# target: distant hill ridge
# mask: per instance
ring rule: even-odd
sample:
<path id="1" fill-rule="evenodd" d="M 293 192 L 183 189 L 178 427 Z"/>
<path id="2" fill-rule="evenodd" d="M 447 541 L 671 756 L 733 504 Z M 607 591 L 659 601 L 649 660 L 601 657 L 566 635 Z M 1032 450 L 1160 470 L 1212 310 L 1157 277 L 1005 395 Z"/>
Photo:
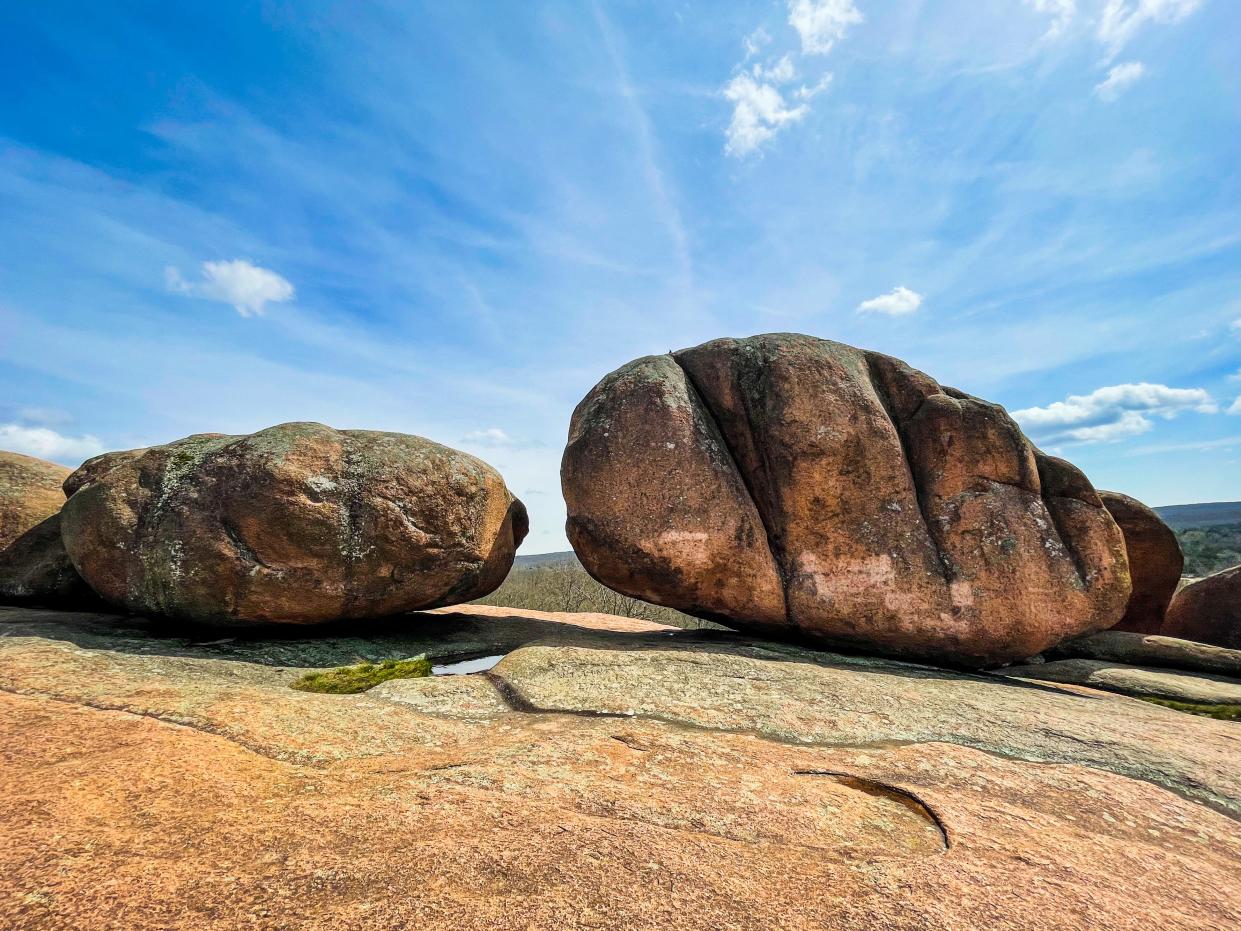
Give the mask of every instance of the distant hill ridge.
<path id="1" fill-rule="evenodd" d="M 1208 503 L 1163 506 L 1153 508 L 1173 530 L 1180 530 L 1195 527 L 1203 527 L 1237 523 L 1241 524 L 1241 502 L 1214 502 Z M 514 565 L 519 568 L 527 568 L 577 563 L 577 558 L 571 550 L 552 553 L 517 555 Z"/>
<path id="2" fill-rule="evenodd" d="M 1209 503 L 1174 505 L 1153 508 L 1172 529 L 1179 530 L 1196 527 L 1203 527 L 1237 523 L 1241 523 L 1241 502 L 1215 502 Z"/>
<path id="3" fill-rule="evenodd" d="M 531 568 L 555 565 L 572 564 L 578 562 L 574 551 L 562 551 L 552 553 L 517 555 L 514 561 L 514 568 Z"/>

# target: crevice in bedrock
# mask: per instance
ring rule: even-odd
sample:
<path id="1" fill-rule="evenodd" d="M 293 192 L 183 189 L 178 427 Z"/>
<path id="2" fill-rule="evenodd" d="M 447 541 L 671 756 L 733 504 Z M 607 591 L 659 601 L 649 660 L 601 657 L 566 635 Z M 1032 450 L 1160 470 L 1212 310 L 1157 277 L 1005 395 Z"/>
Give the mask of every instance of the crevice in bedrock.
<path id="1" fill-rule="evenodd" d="M 927 538 L 933 548 L 945 582 L 950 584 L 956 580 L 950 557 L 946 555 L 943 536 L 937 529 L 937 523 L 931 515 L 926 495 L 915 474 L 908 438 L 902 421 L 897 414 L 884 371 L 879 368 L 875 354 L 866 353 L 865 357 L 870 384 L 874 393 L 891 424 L 900 446 L 907 476 L 914 494 Z M 911 420 L 919 414 L 925 404 L 925 398 L 907 419 Z"/>
<path id="2" fill-rule="evenodd" d="M 818 769 L 797 769 L 793 775 L 827 777 L 846 787 L 873 797 L 885 798 L 895 802 L 934 826 L 938 830 L 945 850 L 951 849 L 952 844 L 949 834 L 941 817 L 933 808 L 911 791 L 882 782 L 838 771 Z"/>
<path id="3" fill-rule="evenodd" d="M 113 702 L 29 689 L 19 689 L 0 685 L 0 693 L 27 699 L 50 701 L 81 709 L 109 714 L 117 714 L 150 720 L 169 727 L 186 729 L 226 741 L 258 756 L 276 761 L 314 768 L 327 768 L 330 760 L 311 751 L 276 748 L 245 739 L 229 728 L 211 723 L 196 716 L 127 705 L 119 699 Z"/>
<path id="4" fill-rule="evenodd" d="M 754 479 L 741 467 L 741 462 L 728 437 L 715 410 L 690 371 L 675 354 L 670 354 L 671 361 L 682 371 L 691 401 L 702 413 L 729 460 L 758 517 L 763 529 L 770 560 L 780 585 L 785 625 L 794 629 L 798 626 L 792 614 L 788 590 L 789 586 L 789 574 L 786 568 L 782 537 L 773 525 L 773 517 L 769 512 L 769 496 L 759 496 L 753 484 Z M 753 438 L 753 430 L 748 405 L 745 409 L 747 434 Z"/>
<path id="5" fill-rule="evenodd" d="M 665 713 L 635 709 L 620 711 L 538 705 L 529 699 L 504 674 L 493 669 L 481 674 L 492 684 L 500 698 L 515 713 L 540 715 L 559 715 L 589 719 L 645 720 L 686 732 L 732 734 L 803 749 L 884 751 L 913 746 L 929 747 L 942 743 L 974 750 L 995 758 L 1040 766 L 1086 768 L 1109 773 L 1152 785 L 1241 823 L 1241 804 L 1233 794 L 1192 772 L 1180 772 L 1165 766 L 1143 766 L 1141 761 L 1121 752 L 1109 760 L 1047 748 L 1018 748 L 999 740 L 969 737 L 951 729 L 901 737 L 862 739 L 858 737 L 812 738 L 784 733 L 770 726 L 731 726 L 693 721 L 672 711 Z M 1078 745 L 1089 748 L 1093 742 L 1081 740 Z M 806 771 L 803 775 L 826 774 L 818 771 Z M 1065 740 L 1073 740 L 1072 736 L 1064 733 Z"/>

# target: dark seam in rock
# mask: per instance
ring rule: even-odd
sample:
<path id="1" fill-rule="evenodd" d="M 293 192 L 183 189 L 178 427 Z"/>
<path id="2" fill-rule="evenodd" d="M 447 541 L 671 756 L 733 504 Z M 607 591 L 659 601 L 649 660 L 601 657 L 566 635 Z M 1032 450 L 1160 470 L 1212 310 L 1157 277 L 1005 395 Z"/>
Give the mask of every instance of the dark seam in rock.
<path id="1" fill-rule="evenodd" d="M 908 443 L 902 426 L 896 415 L 893 403 L 881 373 L 877 372 L 873 354 L 866 353 L 865 358 L 869 383 L 891 425 L 899 443 L 905 468 L 918 505 L 919 512 L 929 541 L 934 548 L 945 582 L 951 584 L 955 579 L 955 574 L 945 551 L 941 534 L 935 530 L 935 524 L 930 515 L 926 497 L 915 476 Z M 926 402 L 926 397 L 909 418 L 916 417 Z"/>
<path id="2" fill-rule="evenodd" d="M 670 353 L 669 358 L 682 373 L 691 402 L 701 411 L 719 439 L 721 447 L 727 455 L 734 471 L 751 502 L 765 535 L 767 549 L 779 583 L 786 626 L 797 630 L 798 626 L 792 614 L 788 592 L 789 582 L 783 547 L 779 545 L 771 523 L 771 516 L 766 513 L 752 487 L 750 477 L 746 475 L 717 418 L 689 370 L 681 364 L 676 355 Z M 753 431 L 748 409 L 746 409 L 747 429 L 752 437 Z"/>
<path id="3" fill-rule="evenodd" d="M 258 556 L 242 538 L 237 530 L 229 521 L 221 519 L 221 527 L 226 537 L 237 552 L 243 559 L 270 571 L 277 571 Z"/>
<path id="4" fill-rule="evenodd" d="M 1048 516 L 1059 543 L 1067 555 L 1078 579 L 1084 585 L 1088 585 L 1089 574 L 1080 554 L 1069 542 L 1069 538 L 1064 529 L 1052 503 L 1052 499 L 1065 499 L 1069 496 L 1046 495 L 1042 490 L 1043 482 L 1041 469 L 1037 469 L 1040 481 L 1040 490 L 1039 497 Z M 1036 468 L 1039 463 L 1036 459 Z"/>
<path id="5" fill-rule="evenodd" d="M 697 732 L 723 733 L 751 737 L 785 746 L 814 749 L 873 750 L 942 743 L 974 750 L 999 759 L 1040 765 L 1071 766 L 1109 773 L 1157 787 L 1192 803 L 1202 805 L 1234 821 L 1241 822 L 1241 803 L 1189 776 L 1179 783 L 1142 774 L 1138 770 L 1121 767 L 1113 768 L 1095 762 L 1031 753 L 1009 753 L 994 744 L 963 739 L 953 733 L 916 739 L 881 739 L 869 741 L 839 742 L 797 739 L 757 728 L 736 728 L 701 724 L 674 716 L 636 711 L 628 713 L 583 709 L 565 709 L 541 707 L 528 700 L 508 681 L 492 671 L 481 674 L 488 679 L 511 710 L 518 713 L 563 715 L 571 717 L 608 718 L 630 721 L 640 719 Z M 1087 742 L 1058 732 L 1060 737 L 1082 743 Z"/>
<path id="6" fill-rule="evenodd" d="M 302 751 L 280 753 L 243 740 L 221 728 L 212 727 L 198 720 L 167 716 L 151 711 L 137 710 L 121 705 L 106 705 L 33 690 L 23 690 L 0 686 L 0 692 L 21 697 L 52 701 L 70 706 L 102 712 L 123 714 L 155 721 L 173 727 L 180 727 L 222 739 L 258 756 L 277 761 L 315 768 L 327 768 L 329 761 L 307 755 Z"/>
<path id="7" fill-rule="evenodd" d="M 896 796 L 896 801 L 934 825 L 940 834 L 945 850 L 950 849 L 952 845 L 948 832 L 942 818 L 934 808 L 911 791 L 888 783 L 839 771 L 815 769 L 795 769 L 793 775 L 824 776 L 835 779 L 843 785 L 868 794 L 888 796 Z"/>

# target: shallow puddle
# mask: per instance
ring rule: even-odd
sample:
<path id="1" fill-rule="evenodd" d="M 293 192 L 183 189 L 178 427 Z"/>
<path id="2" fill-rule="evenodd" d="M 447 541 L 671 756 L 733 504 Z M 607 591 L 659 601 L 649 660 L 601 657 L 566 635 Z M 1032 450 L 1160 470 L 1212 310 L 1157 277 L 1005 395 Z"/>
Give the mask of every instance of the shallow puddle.
<path id="1" fill-rule="evenodd" d="M 460 675 L 487 671 L 492 668 L 503 658 L 504 654 L 499 654 L 458 661 L 450 663 L 432 665 L 432 675 Z"/>

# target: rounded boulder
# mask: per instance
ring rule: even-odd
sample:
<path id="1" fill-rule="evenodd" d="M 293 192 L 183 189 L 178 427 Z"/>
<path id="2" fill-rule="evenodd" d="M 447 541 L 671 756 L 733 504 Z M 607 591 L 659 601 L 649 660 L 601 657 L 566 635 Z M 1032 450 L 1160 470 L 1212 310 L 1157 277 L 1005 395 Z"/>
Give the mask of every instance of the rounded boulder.
<path id="1" fill-rule="evenodd" d="M 1175 595 L 1167 612 L 1160 635 L 1209 644 L 1241 651 L 1241 565 L 1212 575 L 1188 585 Z"/>
<path id="2" fill-rule="evenodd" d="M 1122 533 L 1086 477 L 1070 463 L 1035 450 L 1003 408 L 941 385 L 895 358 L 793 333 L 711 341 L 695 348 L 636 360 L 605 377 L 577 407 L 561 467 L 569 539 L 586 569 L 602 583 L 627 594 L 738 628 L 838 647 L 968 667 L 995 665 L 1030 656 L 1068 637 L 1111 627 L 1122 617 L 1131 590 Z"/>
<path id="3" fill-rule="evenodd" d="M 67 484 L 75 490 L 62 511 L 62 534 L 69 557 L 84 579 L 108 602 L 134 612 L 153 613 L 205 623 L 272 622 L 303 624 L 382 616 L 469 601 L 491 592 L 501 583 L 528 528 L 525 510 L 492 467 L 472 456 L 416 436 L 372 431 L 338 430 L 316 423 L 289 423 L 242 436 L 197 435 L 172 443 L 93 460 Z"/>
<path id="4" fill-rule="evenodd" d="M 14 452 L 0 451 L 0 550 L 59 511 L 65 500 L 61 485 L 71 470 L 63 466 Z"/>
<path id="5" fill-rule="evenodd" d="M 1168 607 L 1176 591 L 1183 567 L 1184 557 L 1175 533 L 1166 525 L 1155 511 L 1136 499 L 1118 492 L 1100 491 L 1100 499 L 1120 528 L 1123 534 L 1132 582 L 1132 591 L 1123 619 L 1112 629 L 1149 634 L 1159 633 Z"/>

